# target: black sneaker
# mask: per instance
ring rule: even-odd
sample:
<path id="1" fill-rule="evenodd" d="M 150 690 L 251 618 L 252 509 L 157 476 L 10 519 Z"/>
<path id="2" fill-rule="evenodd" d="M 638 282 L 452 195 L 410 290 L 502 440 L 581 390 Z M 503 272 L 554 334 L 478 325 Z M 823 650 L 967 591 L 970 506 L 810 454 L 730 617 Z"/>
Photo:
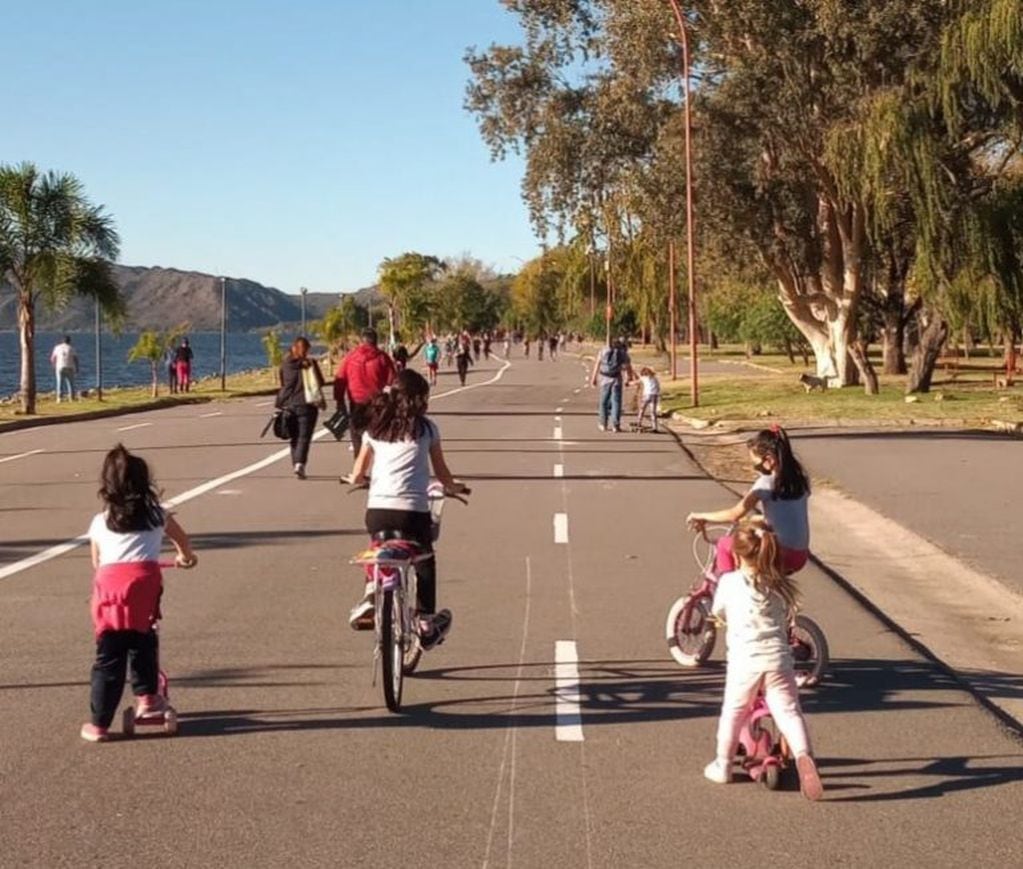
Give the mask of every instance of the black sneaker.
<path id="1" fill-rule="evenodd" d="M 452 622 L 452 615 L 449 609 L 443 609 L 431 617 L 429 628 L 420 632 L 420 644 L 424 650 L 429 650 L 443 643 L 450 629 Z"/>

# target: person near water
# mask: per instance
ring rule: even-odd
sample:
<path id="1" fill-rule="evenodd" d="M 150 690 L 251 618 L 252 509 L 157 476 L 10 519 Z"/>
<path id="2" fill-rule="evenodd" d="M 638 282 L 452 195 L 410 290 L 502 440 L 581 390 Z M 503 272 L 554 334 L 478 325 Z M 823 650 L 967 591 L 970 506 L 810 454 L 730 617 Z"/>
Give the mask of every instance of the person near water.
<path id="1" fill-rule="evenodd" d="M 56 385 L 56 402 L 60 403 L 66 388 L 69 401 L 77 401 L 77 393 L 75 379 L 79 369 L 79 363 L 77 354 L 71 343 L 70 335 L 65 335 L 63 341 L 55 346 L 51 352 L 50 360 L 54 368 Z"/>
<path id="2" fill-rule="evenodd" d="M 397 372 L 393 360 L 378 347 L 378 336 L 376 330 L 368 328 L 362 332 L 360 345 L 343 357 L 336 371 L 333 388 L 334 396 L 339 408 L 347 402 L 350 419 L 352 446 L 355 457 L 359 454 L 363 434 L 367 426 L 369 404 L 386 386 L 393 382 Z"/>
<path id="3" fill-rule="evenodd" d="M 191 569 L 197 562 L 188 537 L 176 520 L 163 507 L 145 461 L 118 444 L 104 459 L 99 493 L 104 510 L 93 518 L 88 531 L 94 574 L 91 609 L 97 654 L 91 672 L 91 720 L 81 726 L 80 736 L 88 742 L 104 742 L 110 738 L 109 730 L 123 693 L 126 671 L 130 669 L 138 719 L 165 713 L 166 699 L 159 691 L 158 641 L 155 629 L 162 590 L 162 575 L 159 562 L 164 535 L 175 545 L 177 566 Z"/>
<path id="4" fill-rule="evenodd" d="M 164 364 L 167 371 L 169 394 L 175 394 L 178 390 L 176 359 L 176 351 L 174 347 L 169 347 L 164 355 Z"/>
<path id="5" fill-rule="evenodd" d="M 177 387 L 179 392 L 189 392 L 191 384 L 191 374 L 194 355 L 189 343 L 189 339 L 185 336 L 181 341 L 175 352 L 175 366 L 177 378 Z"/>
<path id="6" fill-rule="evenodd" d="M 275 404 L 277 410 L 291 413 L 290 441 L 293 472 L 298 479 L 306 480 L 306 469 L 311 441 L 319 412 L 326 407 L 322 392 L 324 379 L 317 361 L 310 356 L 310 342 L 304 337 L 297 337 L 280 369 L 281 386 Z"/>

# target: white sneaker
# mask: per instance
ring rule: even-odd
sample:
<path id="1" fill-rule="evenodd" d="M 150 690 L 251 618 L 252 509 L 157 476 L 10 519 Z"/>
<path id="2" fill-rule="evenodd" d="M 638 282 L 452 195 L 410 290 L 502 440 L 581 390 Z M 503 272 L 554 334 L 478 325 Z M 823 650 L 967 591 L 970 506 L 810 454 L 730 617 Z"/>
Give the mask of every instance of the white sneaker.
<path id="1" fill-rule="evenodd" d="M 306 479 L 305 466 L 299 462 L 294 465 L 294 474 L 298 479 L 302 480 Z"/>
<path id="2" fill-rule="evenodd" d="M 602 423 L 598 423 L 598 430 L 602 432 L 606 431 L 606 426 Z"/>
<path id="3" fill-rule="evenodd" d="M 713 782 L 721 784 L 725 784 L 731 782 L 731 771 L 730 766 L 723 765 L 719 760 L 715 760 L 705 767 L 704 774 L 705 778 Z"/>
<path id="4" fill-rule="evenodd" d="M 374 590 L 372 586 L 367 586 L 364 596 L 351 610 L 349 620 L 350 627 L 354 630 L 367 630 L 374 627 L 375 614 L 374 611 Z"/>

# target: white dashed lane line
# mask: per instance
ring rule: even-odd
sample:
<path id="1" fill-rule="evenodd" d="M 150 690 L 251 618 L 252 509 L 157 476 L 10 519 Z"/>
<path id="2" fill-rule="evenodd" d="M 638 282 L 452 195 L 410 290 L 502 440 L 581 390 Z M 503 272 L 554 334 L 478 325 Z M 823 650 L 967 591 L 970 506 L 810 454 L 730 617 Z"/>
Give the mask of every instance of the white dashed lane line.
<path id="1" fill-rule="evenodd" d="M 580 683 L 577 646 L 575 641 L 556 641 L 555 648 L 556 740 L 564 742 L 580 742 L 584 741 L 581 719 L 580 698 Z"/>
<path id="2" fill-rule="evenodd" d="M 152 426 L 154 424 L 151 422 L 146 422 L 118 428 L 115 431 L 122 432 L 138 429 L 144 427 Z"/>
<path id="3" fill-rule="evenodd" d="M 41 453 L 42 453 L 46 450 L 40 448 L 26 452 L 3 458 L 0 458 L 0 463 L 8 462 L 27 457 Z"/>

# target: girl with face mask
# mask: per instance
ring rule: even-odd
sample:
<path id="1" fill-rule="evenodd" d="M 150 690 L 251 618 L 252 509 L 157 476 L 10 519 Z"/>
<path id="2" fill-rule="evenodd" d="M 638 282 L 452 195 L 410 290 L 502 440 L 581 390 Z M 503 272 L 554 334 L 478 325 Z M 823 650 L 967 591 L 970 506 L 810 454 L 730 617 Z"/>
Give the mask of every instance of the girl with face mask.
<path id="1" fill-rule="evenodd" d="M 793 452 L 787 435 L 781 427 L 775 425 L 761 431 L 747 442 L 751 464 L 759 476 L 744 497 L 734 507 L 711 512 L 695 512 L 688 515 L 686 521 L 691 530 L 701 530 L 708 523 L 734 523 L 759 509 L 775 532 L 779 545 L 782 568 L 787 573 L 794 573 L 805 565 L 809 555 L 809 537 L 808 500 L 810 493 L 809 477 Z M 718 576 L 737 568 L 733 537 L 721 537 L 717 544 L 715 564 Z"/>

